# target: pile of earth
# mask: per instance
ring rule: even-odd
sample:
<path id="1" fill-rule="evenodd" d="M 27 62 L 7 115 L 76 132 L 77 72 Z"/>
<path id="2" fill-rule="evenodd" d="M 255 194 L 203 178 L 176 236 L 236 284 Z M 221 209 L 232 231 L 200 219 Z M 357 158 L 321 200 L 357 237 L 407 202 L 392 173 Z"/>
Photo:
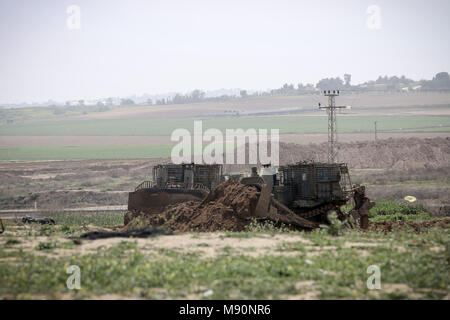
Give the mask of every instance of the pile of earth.
<path id="1" fill-rule="evenodd" d="M 225 230 L 234 231 L 243 231 L 247 225 L 251 222 L 250 214 L 254 209 L 258 200 L 259 191 L 253 186 L 244 185 L 232 179 L 229 179 L 221 184 L 213 191 L 201 202 L 196 202 L 190 201 L 168 206 L 165 211 L 159 214 L 127 213 L 133 217 L 126 219 L 126 227 L 132 228 L 136 226 L 158 226 L 164 229 L 183 232 L 188 231 L 200 231 L 205 232 Z"/>
<path id="2" fill-rule="evenodd" d="M 450 151 L 450 137 L 437 137 L 428 139 L 413 138 L 387 139 L 375 141 L 371 141 L 339 143 L 339 162 L 347 163 L 351 169 L 380 169 L 384 168 L 397 169 L 434 168 L 446 167 L 449 165 Z M 282 165 L 303 161 L 327 162 L 327 143 L 313 144 L 303 144 L 287 143 L 279 142 L 279 163 Z M 241 170 L 249 170 L 250 165 L 231 165 L 229 164 L 224 166 L 228 172 L 235 172 Z M 246 143 L 246 153 L 248 161 L 248 152 L 251 147 Z M 252 146 L 253 150 L 258 150 L 258 145 Z M 270 142 L 267 149 L 270 155 Z"/>

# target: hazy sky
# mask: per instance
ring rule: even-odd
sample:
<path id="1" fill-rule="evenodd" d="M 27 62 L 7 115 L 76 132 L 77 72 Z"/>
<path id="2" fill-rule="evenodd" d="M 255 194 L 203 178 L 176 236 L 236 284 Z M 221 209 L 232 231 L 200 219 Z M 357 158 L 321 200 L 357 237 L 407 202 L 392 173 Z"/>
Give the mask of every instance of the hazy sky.
<path id="1" fill-rule="evenodd" d="M 414 79 L 430 78 L 439 71 L 450 71 L 450 18 L 450 0 L 405 1 L 395 0 L 266 1 L 224 1 L 186 1 L 40 0 L 0 0 L 0 103 L 6 103 L 95 98 L 147 93 L 186 92 L 197 88 L 207 90 L 227 88 L 265 89 L 279 87 L 284 83 L 316 82 L 322 78 L 350 73 L 355 84 L 375 78 L 381 75 L 405 75 Z M 375 4 L 380 10 L 381 24 L 367 24 L 368 17 L 367 8 Z M 76 16 L 66 11 L 71 4 L 80 8 L 80 28 L 76 29 Z"/>

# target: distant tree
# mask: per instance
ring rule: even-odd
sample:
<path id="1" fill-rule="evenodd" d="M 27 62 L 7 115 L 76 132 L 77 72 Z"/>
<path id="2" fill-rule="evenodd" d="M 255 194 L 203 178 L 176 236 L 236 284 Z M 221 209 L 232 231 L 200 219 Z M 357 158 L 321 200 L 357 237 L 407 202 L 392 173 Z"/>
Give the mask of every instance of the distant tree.
<path id="1" fill-rule="evenodd" d="M 189 102 L 198 102 L 204 99 L 205 93 L 205 92 L 199 90 L 196 90 L 192 91 L 190 96 L 191 98 Z"/>
<path id="2" fill-rule="evenodd" d="M 121 99 L 121 106 L 128 106 L 135 105 L 135 103 L 132 99 L 126 98 L 125 99 Z"/>
<path id="3" fill-rule="evenodd" d="M 247 90 L 240 90 L 240 94 L 241 98 L 247 98 L 248 96 Z"/>
<path id="4" fill-rule="evenodd" d="M 289 84 L 285 83 L 282 88 L 285 93 L 290 92 L 288 91 L 294 90 L 294 86 L 293 84 Z"/>
<path id="5" fill-rule="evenodd" d="M 285 83 L 282 87 L 278 89 L 274 89 L 270 91 L 270 94 L 274 95 L 279 94 L 295 94 L 297 93 L 296 89 L 295 89 L 293 84 L 289 84 Z"/>
<path id="6" fill-rule="evenodd" d="M 107 105 L 112 106 L 114 104 L 113 99 L 114 98 L 110 97 L 106 99 L 106 101 Z"/>
<path id="7" fill-rule="evenodd" d="M 153 102 L 151 98 L 147 99 L 147 105 L 153 105 Z"/>
<path id="8" fill-rule="evenodd" d="M 321 90 L 339 90 L 344 88 L 344 83 L 342 79 L 338 77 L 336 78 L 326 78 L 319 81 L 316 85 L 317 88 Z"/>
<path id="9" fill-rule="evenodd" d="M 345 84 L 346 87 L 350 87 L 351 85 L 351 76 L 352 78 L 351 74 L 344 74 L 344 78 Z"/>
<path id="10" fill-rule="evenodd" d="M 80 106 L 84 106 L 85 103 L 83 99 L 79 99 L 81 100 L 78 100 L 78 102 Z"/>
<path id="11" fill-rule="evenodd" d="M 450 90 L 450 77 L 448 73 L 446 72 L 439 72 L 441 73 L 437 73 L 433 79 L 429 81 L 425 81 L 424 85 L 423 83 L 423 87 L 424 89 L 433 90 Z"/>
<path id="12" fill-rule="evenodd" d="M 174 104 L 181 104 L 186 102 L 186 97 L 178 93 L 176 94 L 175 95 L 172 100 Z"/>
<path id="13" fill-rule="evenodd" d="M 450 80 L 450 75 L 446 72 L 439 72 L 441 73 L 437 73 L 433 79 L 435 81 L 445 82 L 449 82 Z"/>

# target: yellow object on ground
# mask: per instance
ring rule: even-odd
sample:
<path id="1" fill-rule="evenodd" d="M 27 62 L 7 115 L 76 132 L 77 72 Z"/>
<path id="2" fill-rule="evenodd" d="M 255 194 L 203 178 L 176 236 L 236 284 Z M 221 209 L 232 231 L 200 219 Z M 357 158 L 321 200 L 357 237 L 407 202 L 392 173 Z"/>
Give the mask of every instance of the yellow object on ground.
<path id="1" fill-rule="evenodd" d="M 404 199 L 407 201 L 411 202 L 415 202 L 417 199 L 413 196 L 406 196 Z"/>

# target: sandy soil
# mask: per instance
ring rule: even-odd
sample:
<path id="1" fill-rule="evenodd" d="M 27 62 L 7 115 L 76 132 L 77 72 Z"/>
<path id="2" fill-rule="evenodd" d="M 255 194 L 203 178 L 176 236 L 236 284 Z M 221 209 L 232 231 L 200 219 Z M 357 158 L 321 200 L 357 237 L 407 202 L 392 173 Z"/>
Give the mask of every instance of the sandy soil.
<path id="1" fill-rule="evenodd" d="M 280 255 L 287 254 L 295 254 L 295 251 L 280 251 L 276 249 L 287 242 L 292 242 L 304 244 L 310 250 L 312 254 L 318 249 L 322 250 L 322 247 L 314 248 L 309 241 L 300 235 L 286 234 L 279 234 L 274 236 L 262 234 L 256 237 L 244 238 L 229 237 L 224 233 L 217 232 L 215 233 L 183 233 L 171 235 L 161 235 L 156 237 L 144 238 L 112 238 L 93 240 L 82 240 L 81 244 L 63 249 L 55 249 L 49 252 L 43 251 L 36 251 L 35 248 L 40 242 L 57 241 L 61 243 L 68 242 L 72 242 L 72 240 L 62 237 L 54 237 L 38 236 L 16 245 L 15 248 L 20 248 L 25 251 L 32 252 L 43 255 L 67 255 L 92 253 L 101 248 L 110 248 L 124 241 L 136 242 L 138 246 L 142 251 L 147 253 L 156 252 L 161 249 L 166 249 L 175 250 L 186 253 L 194 252 L 201 253 L 202 258 L 211 258 L 223 254 L 223 250 L 232 248 L 234 254 L 242 254 L 256 257 L 268 254 L 276 254 Z M 7 227 L 6 235 L 19 235 L 29 228 L 17 227 Z M 94 231 L 109 230 L 100 227 L 88 226 L 89 231 Z M 0 239 L 0 243 L 4 240 Z"/>
<path id="2" fill-rule="evenodd" d="M 58 248 L 50 251 L 36 251 L 35 247 L 41 242 L 56 241 L 63 243 L 73 241 L 63 237 L 50 236 L 38 236 L 22 242 L 16 245 L 15 249 L 20 248 L 25 251 L 46 255 L 68 255 L 94 253 L 100 248 L 105 249 L 115 246 L 124 241 L 136 243 L 139 249 L 146 253 L 156 253 L 162 249 L 174 250 L 185 253 L 200 253 L 204 259 L 217 257 L 225 253 L 230 254 L 257 257 L 268 255 L 297 255 L 296 250 L 288 250 L 293 246 L 302 245 L 307 252 L 307 257 L 314 257 L 324 253 L 337 250 L 336 246 L 325 245 L 317 246 L 300 234 L 260 234 L 250 237 L 237 237 L 230 234 L 219 232 L 211 233 L 180 233 L 172 235 L 162 235 L 146 238 L 111 238 L 92 240 L 80 240 L 77 245 L 62 249 Z M 383 245 L 379 242 L 353 242 L 347 241 L 342 244 L 342 248 L 354 248 L 363 255 L 371 255 L 366 249 Z M 4 233 L 17 236 L 31 228 L 15 227 L 9 226 Z M 445 252 L 445 247 L 440 245 L 428 249 L 434 252 Z M 110 230 L 101 227 L 87 226 L 87 230 L 95 231 Z M 436 223 L 445 230 L 447 227 L 443 225 L 448 222 L 450 218 L 444 219 Z M 435 224 L 424 222 L 415 224 L 424 227 L 428 227 Z M 0 239 L 0 243 L 7 240 Z"/>

